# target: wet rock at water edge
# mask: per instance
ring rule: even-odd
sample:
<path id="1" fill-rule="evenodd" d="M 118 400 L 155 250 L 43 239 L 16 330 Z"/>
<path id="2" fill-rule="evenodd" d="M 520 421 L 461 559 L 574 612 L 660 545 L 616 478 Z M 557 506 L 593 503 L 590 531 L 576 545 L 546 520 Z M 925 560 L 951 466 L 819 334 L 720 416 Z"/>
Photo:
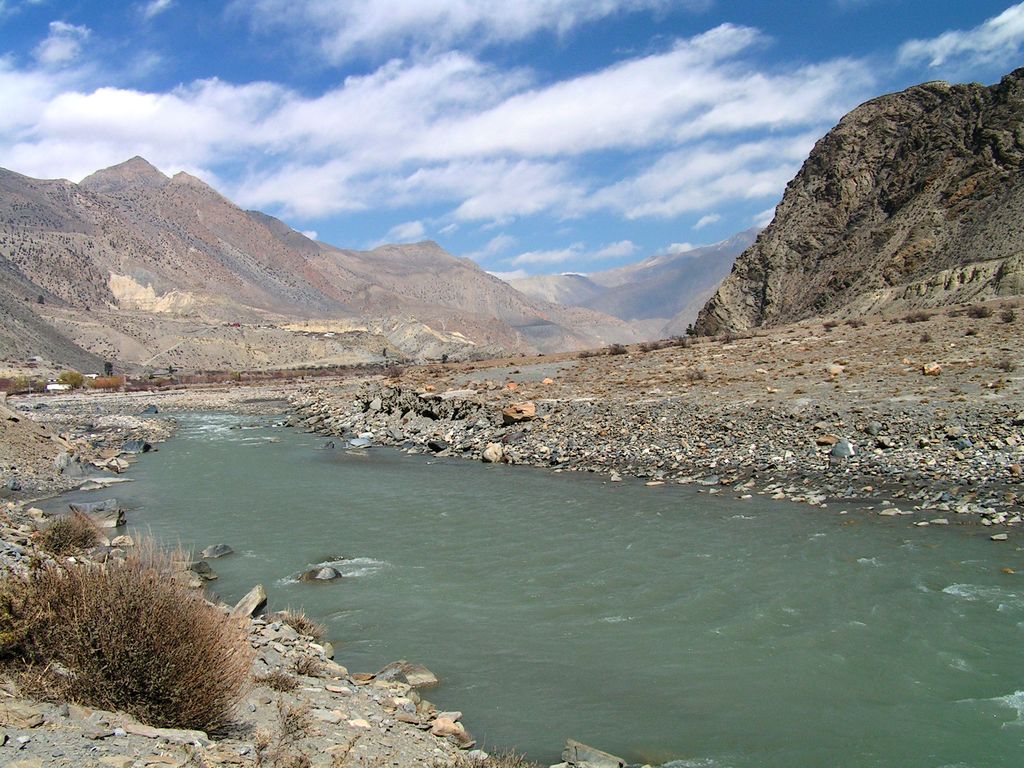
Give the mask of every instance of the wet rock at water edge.
<path id="1" fill-rule="evenodd" d="M 234 552 L 233 547 L 222 543 L 209 546 L 202 550 L 202 557 L 205 559 L 214 559 L 233 554 Z"/>
<path id="2" fill-rule="evenodd" d="M 268 599 L 266 591 L 263 585 L 257 585 L 236 604 L 232 610 L 232 616 L 246 618 L 257 615 L 266 607 Z"/>
<path id="3" fill-rule="evenodd" d="M 358 437 L 356 438 L 351 438 L 348 442 L 349 447 L 354 448 L 365 448 L 371 446 L 371 439 L 362 437 Z"/>
<path id="4" fill-rule="evenodd" d="M 324 582 L 338 580 L 342 578 L 342 574 L 335 568 L 328 566 L 314 568 L 305 572 L 300 576 L 299 580 L 303 582 Z"/>
<path id="5" fill-rule="evenodd" d="M 140 415 L 154 415 L 159 413 L 157 406 L 153 405 L 149 405 L 140 412 Z"/>
<path id="6" fill-rule="evenodd" d="M 564 764 L 573 768 L 624 768 L 628 765 L 625 760 L 611 754 L 576 741 L 569 738 L 562 753 Z"/>
<path id="7" fill-rule="evenodd" d="M 154 448 L 150 443 L 143 440 L 127 440 L 122 444 L 121 451 L 127 454 L 135 454 L 148 453 Z"/>
<path id="8" fill-rule="evenodd" d="M 100 502 L 82 503 L 70 503 L 69 508 L 72 512 L 86 515 L 98 528 L 115 528 L 125 525 L 125 515 L 123 510 L 116 499 L 108 499 Z"/>
<path id="9" fill-rule="evenodd" d="M 375 679 L 383 681 L 396 681 L 405 683 L 413 688 L 427 687 L 437 685 L 440 680 L 428 669 L 422 665 L 409 662 L 404 659 L 388 664 L 375 675 Z"/>
<path id="10" fill-rule="evenodd" d="M 502 461 L 504 455 L 504 451 L 502 445 L 498 443 L 491 443 L 486 446 L 481 455 L 481 460 L 485 463 L 497 463 Z"/>
<path id="11" fill-rule="evenodd" d="M 448 449 L 449 445 L 445 440 L 438 438 L 428 439 L 427 446 L 429 450 L 435 453 L 439 453 Z"/>

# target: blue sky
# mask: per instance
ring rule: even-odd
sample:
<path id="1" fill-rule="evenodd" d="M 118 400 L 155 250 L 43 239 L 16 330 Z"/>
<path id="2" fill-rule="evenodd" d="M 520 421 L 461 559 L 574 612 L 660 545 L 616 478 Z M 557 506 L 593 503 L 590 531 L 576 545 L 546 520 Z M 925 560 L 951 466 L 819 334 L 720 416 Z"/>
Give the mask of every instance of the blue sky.
<path id="1" fill-rule="evenodd" d="M 124 3 L 83 0 L 0 0 L 0 166 L 36 177 L 73 179 L 140 154 L 168 173 L 184 170 L 202 177 L 243 207 L 262 209 L 327 242 L 354 248 L 429 238 L 497 273 L 588 272 L 716 240 L 770 218 L 773 207 L 812 146 L 845 112 L 868 98 L 932 79 L 992 83 L 1023 62 L 1024 4 L 982 0 L 501 0 L 142 0 Z"/>

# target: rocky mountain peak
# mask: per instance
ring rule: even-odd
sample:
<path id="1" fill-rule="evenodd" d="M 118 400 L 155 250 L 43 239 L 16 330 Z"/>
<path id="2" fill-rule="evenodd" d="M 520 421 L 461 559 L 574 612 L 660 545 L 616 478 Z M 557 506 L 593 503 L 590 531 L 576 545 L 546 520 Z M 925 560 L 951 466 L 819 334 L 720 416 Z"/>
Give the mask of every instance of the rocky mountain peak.
<path id="1" fill-rule="evenodd" d="M 1020 229 L 1024 199 L 1024 71 L 1020 68 L 995 85 L 927 83 L 871 100 L 855 109 L 817 143 L 796 177 L 789 183 L 772 223 L 738 259 L 731 273 L 701 311 L 696 330 L 706 334 L 781 324 L 819 315 L 851 316 L 868 312 L 894 312 L 1024 292 L 1024 244 Z"/>
<path id="2" fill-rule="evenodd" d="M 80 182 L 81 186 L 91 191 L 103 194 L 113 194 L 132 188 L 146 187 L 155 189 L 165 186 L 170 180 L 167 176 L 142 157 L 136 156 L 126 161 L 98 171 L 88 176 Z"/>

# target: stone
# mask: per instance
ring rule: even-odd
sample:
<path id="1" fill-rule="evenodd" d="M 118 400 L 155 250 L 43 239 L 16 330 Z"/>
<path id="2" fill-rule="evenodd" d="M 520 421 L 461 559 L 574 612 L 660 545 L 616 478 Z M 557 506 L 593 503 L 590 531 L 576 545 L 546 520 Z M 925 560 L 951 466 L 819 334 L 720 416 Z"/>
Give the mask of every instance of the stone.
<path id="1" fill-rule="evenodd" d="M 503 423 L 507 425 L 519 423 L 531 420 L 536 418 L 536 405 L 530 401 L 510 405 L 503 409 L 502 413 Z"/>
<path id="2" fill-rule="evenodd" d="M 922 366 L 922 374 L 926 376 L 937 376 L 941 374 L 942 370 L 942 366 L 935 362 L 927 363 Z"/>
<path id="3" fill-rule="evenodd" d="M 152 450 L 152 445 L 144 440 L 137 439 L 135 440 L 128 440 L 123 443 L 121 447 L 121 452 L 128 454 L 138 454 L 147 453 Z"/>
<path id="4" fill-rule="evenodd" d="M 426 667 L 403 660 L 400 660 L 387 665 L 375 675 L 375 680 L 386 681 L 398 681 L 403 682 L 414 688 L 433 686 L 439 682 L 436 676 Z"/>
<path id="5" fill-rule="evenodd" d="M 232 616 L 248 618 L 258 614 L 266 605 L 268 599 L 266 591 L 263 585 L 257 585 L 236 604 L 232 610 Z"/>
<path id="6" fill-rule="evenodd" d="M 330 581 L 342 578 L 342 574 L 336 569 L 330 566 L 322 567 L 311 569 L 303 573 L 300 577 L 300 581 L 307 582 L 319 582 Z"/>
<path id="7" fill-rule="evenodd" d="M 70 503 L 69 508 L 72 512 L 86 515 L 98 528 L 115 528 L 125 525 L 125 515 L 123 510 L 116 499 L 108 499 L 100 502 L 78 503 Z"/>
<path id="8" fill-rule="evenodd" d="M 0 724 L 16 728 L 29 729 L 37 727 L 44 722 L 43 705 L 39 704 L 17 703 L 0 704 Z"/>
<path id="9" fill-rule="evenodd" d="M 626 760 L 573 740 L 569 738 L 562 753 L 562 758 L 565 763 L 576 768 L 626 768 Z"/>
<path id="10" fill-rule="evenodd" d="M 382 410 L 383 406 L 382 399 L 379 397 L 374 397 L 370 402 L 367 407 L 369 411 L 376 412 Z"/>
<path id="11" fill-rule="evenodd" d="M 998 533 L 989 537 L 993 541 L 1008 541 L 1008 534 L 1004 533 Z"/>
<path id="12" fill-rule="evenodd" d="M 157 406 L 153 405 L 149 405 L 140 412 L 140 415 L 154 415 L 159 413 Z"/>
<path id="13" fill-rule="evenodd" d="M 466 733 L 465 727 L 460 723 L 448 717 L 439 716 L 434 722 L 431 727 L 431 734 L 435 736 L 442 737 L 452 736 L 460 740 Z"/>
<path id="14" fill-rule="evenodd" d="M 372 727 L 370 723 L 366 720 L 361 718 L 352 719 L 347 722 L 350 727 L 362 730 L 370 730 Z"/>
<path id="15" fill-rule="evenodd" d="M 206 559 L 214 559 L 226 556 L 234 553 L 233 547 L 222 543 L 209 546 L 202 550 L 201 556 Z"/>
<path id="16" fill-rule="evenodd" d="M 823 447 L 834 446 L 841 440 L 838 436 L 831 434 L 825 434 L 827 435 L 822 435 L 816 438 L 816 444 Z"/>
<path id="17" fill-rule="evenodd" d="M 135 543 L 132 537 L 126 534 L 115 536 L 110 542 L 110 546 L 115 547 L 133 547 Z"/>
<path id="18" fill-rule="evenodd" d="M 449 445 L 445 440 L 438 438 L 433 438 L 427 441 L 427 446 L 429 450 L 435 453 L 438 453 L 448 449 Z"/>
<path id="19" fill-rule="evenodd" d="M 158 739 L 176 744 L 189 745 L 208 746 L 212 743 L 208 735 L 204 731 L 194 730 L 163 728 L 158 728 L 140 723 L 130 721 L 123 724 L 122 727 L 126 733 L 152 739 Z"/>
<path id="20" fill-rule="evenodd" d="M 349 440 L 348 443 L 349 447 L 354 448 L 363 448 L 371 446 L 371 441 L 369 438 L 357 437 Z"/>
<path id="21" fill-rule="evenodd" d="M 883 430 L 883 426 L 880 422 L 876 421 L 872 421 L 867 424 L 864 431 L 868 434 L 872 436 L 876 436 L 880 434 Z"/>
<path id="22" fill-rule="evenodd" d="M 502 461 L 504 454 L 503 446 L 499 443 L 489 443 L 484 449 L 481 455 L 481 460 L 485 463 L 498 463 Z"/>
<path id="23" fill-rule="evenodd" d="M 853 457 L 855 454 L 855 448 L 846 438 L 842 438 L 838 442 L 834 444 L 829 454 L 831 458 L 846 459 Z"/>

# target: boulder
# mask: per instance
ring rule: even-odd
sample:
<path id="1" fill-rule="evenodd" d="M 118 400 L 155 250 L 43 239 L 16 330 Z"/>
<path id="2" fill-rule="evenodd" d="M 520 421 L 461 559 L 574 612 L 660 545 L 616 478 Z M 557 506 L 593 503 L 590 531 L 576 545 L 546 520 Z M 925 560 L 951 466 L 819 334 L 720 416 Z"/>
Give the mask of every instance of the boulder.
<path id="1" fill-rule="evenodd" d="M 628 763 L 623 759 L 573 740 L 569 738 L 562 753 L 562 758 L 565 763 L 576 768 L 624 768 Z"/>
<path id="2" fill-rule="evenodd" d="M 829 454 L 832 459 L 849 459 L 855 455 L 855 450 L 853 445 L 846 438 L 842 438 L 834 444 Z"/>
<path id="3" fill-rule="evenodd" d="M 927 363 L 922 366 L 922 374 L 926 376 L 937 376 L 941 374 L 942 370 L 942 366 L 935 362 Z"/>
<path id="4" fill-rule="evenodd" d="M 328 566 L 311 569 L 303 573 L 300 577 L 300 581 L 307 582 L 319 582 L 336 580 L 342 578 L 342 574 L 336 569 Z"/>
<path id="5" fill-rule="evenodd" d="M 489 443 L 484 449 L 481 455 L 481 460 L 485 463 L 497 463 L 502 461 L 504 453 L 502 445 L 498 443 Z"/>
<path id="6" fill-rule="evenodd" d="M 433 438 L 427 441 L 427 445 L 428 449 L 435 453 L 438 453 L 448 449 L 448 443 L 444 440 L 440 438 Z"/>
<path id="7" fill-rule="evenodd" d="M 135 454 L 146 453 L 152 450 L 152 445 L 144 440 L 139 439 L 135 440 L 127 440 L 122 444 L 121 451 L 128 454 Z"/>
<path id="8" fill-rule="evenodd" d="M 263 585 L 257 585 L 236 604 L 232 610 L 232 616 L 237 617 L 248 618 L 258 614 L 266 605 L 268 600 L 266 591 Z"/>
<path id="9" fill-rule="evenodd" d="M 235 553 L 232 547 L 226 544 L 221 543 L 206 547 L 202 552 L 202 558 L 207 559 L 215 559 Z"/>
<path id="10" fill-rule="evenodd" d="M 154 415 L 159 413 L 158 408 L 154 405 L 149 405 L 140 412 L 140 415 Z"/>
<path id="11" fill-rule="evenodd" d="M 116 499 L 108 499 L 100 502 L 80 503 L 70 503 L 69 507 L 72 512 L 86 515 L 98 528 L 116 528 L 125 524 L 125 515 L 123 510 Z"/>
<path id="12" fill-rule="evenodd" d="M 371 441 L 369 438 L 359 437 L 349 439 L 348 443 L 349 447 L 354 448 L 363 448 L 371 446 Z"/>
<path id="13" fill-rule="evenodd" d="M 427 687 L 439 684 L 438 678 L 428 669 L 422 665 L 402 660 L 388 664 L 374 676 L 376 680 L 388 682 L 396 681 L 405 683 L 413 688 Z"/>
<path id="14" fill-rule="evenodd" d="M 504 424 L 508 425 L 530 420 L 536 418 L 536 405 L 530 401 L 512 404 L 503 409 L 502 414 Z"/>

